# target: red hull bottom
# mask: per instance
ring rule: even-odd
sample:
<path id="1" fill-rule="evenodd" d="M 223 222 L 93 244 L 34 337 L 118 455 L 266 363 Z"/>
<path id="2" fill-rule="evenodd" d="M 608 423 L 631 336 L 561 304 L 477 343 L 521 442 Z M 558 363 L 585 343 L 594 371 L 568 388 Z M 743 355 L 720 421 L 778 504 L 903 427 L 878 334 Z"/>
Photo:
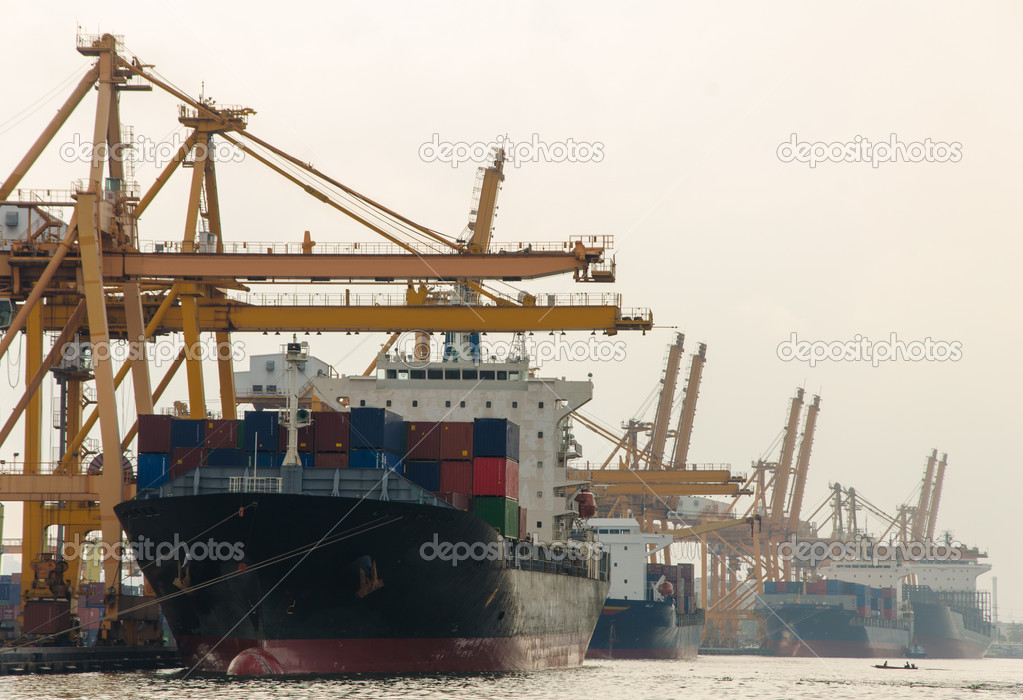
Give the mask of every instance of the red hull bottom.
<path id="1" fill-rule="evenodd" d="M 852 641 L 790 640 L 769 641 L 768 647 L 775 656 L 796 657 L 863 658 L 879 658 L 904 657 L 906 649 L 904 645 L 856 642 Z"/>
<path id="2" fill-rule="evenodd" d="M 611 650 L 603 649 L 589 649 L 586 653 L 586 658 L 593 659 L 611 659 L 615 660 L 630 659 L 656 659 L 673 660 L 692 659 L 698 656 L 698 645 L 692 645 L 683 647 L 660 649 L 625 649 L 619 648 Z"/>
<path id="3" fill-rule="evenodd" d="M 414 673 L 516 671 L 575 666 L 582 664 L 589 640 L 581 635 L 563 634 L 526 637 L 415 639 L 325 639 L 281 640 L 225 639 L 221 641 L 206 637 L 184 637 L 177 641 L 190 666 L 199 671 L 215 673 L 268 674 Z M 248 652 L 229 670 L 232 662 L 242 651 L 260 649 L 258 654 Z"/>

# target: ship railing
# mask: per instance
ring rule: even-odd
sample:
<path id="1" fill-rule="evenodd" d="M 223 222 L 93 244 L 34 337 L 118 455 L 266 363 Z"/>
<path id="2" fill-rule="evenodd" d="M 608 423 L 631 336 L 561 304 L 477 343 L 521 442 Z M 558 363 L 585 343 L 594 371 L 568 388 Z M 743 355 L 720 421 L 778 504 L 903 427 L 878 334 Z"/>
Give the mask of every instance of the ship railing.
<path id="1" fill-rule="evenodd" d="M 235 476 L 229 477 L 228 491 L 234 493 L 282 493 L 282 477 Z"/>
<path id="2" fill-rule="evenodd" d="M 530 556 L 520 556 L 516 554 L 515 540 L 510 540 L 513 546 L 506 550 L 505 563 L 507 567 L 521 570 L 596 579 L 603 581 L 609 580 L 609 557 L 605 556 L 586 559 L 560 559 L 540 553 L 544 549 L 538 549 Z"/>

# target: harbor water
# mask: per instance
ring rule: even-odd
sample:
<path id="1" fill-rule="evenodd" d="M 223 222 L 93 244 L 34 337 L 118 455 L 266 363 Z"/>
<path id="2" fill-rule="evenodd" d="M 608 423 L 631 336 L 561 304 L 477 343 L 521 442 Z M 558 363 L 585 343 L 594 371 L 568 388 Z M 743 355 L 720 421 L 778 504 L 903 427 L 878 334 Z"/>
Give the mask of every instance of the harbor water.
<path id="1" fill-rule="evenodd" d="M 843 698 L 910 699 L 1023 698 L 1023 661 L 1008 659 L 962 660 L 918 660 L 916 671 L 874 669 L 870 659 L 793 659 L 752 656 L 716 656 L 687 661 L 587 661 L 583 667 L 530 673 L 464 675 L 360 676 L 313 678 L 264 678 L 186 677 L 185 671 L 10 677 L 0 677 L 0 698 L 7 700 L 334 700 L 341 698 L 435 698 L 458 699 L 523 698 L 632 700 L 670 698 L 794 698 L 838 699 Z M 891 659 L 889 664 L 901 666 L 905 660 Z"/>

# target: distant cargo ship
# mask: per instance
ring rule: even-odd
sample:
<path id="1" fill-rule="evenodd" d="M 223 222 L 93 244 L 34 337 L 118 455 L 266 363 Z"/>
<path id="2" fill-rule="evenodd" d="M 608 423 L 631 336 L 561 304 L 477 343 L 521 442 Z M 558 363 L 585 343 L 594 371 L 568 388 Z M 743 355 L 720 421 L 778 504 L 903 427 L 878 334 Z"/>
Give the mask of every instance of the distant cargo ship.
<path id="1" fill-rule="evenodd" d="M 673 540 L 672 535 L 642 534 L 638 521 L 632 518 L 591 518 L 587 522 L 600 542 L 608 549 L 611 556 L 611 588 L 586 654 L 587 658 L 620 659 L 682 659 L 696 657 L 704 625 L 704 612 L 696 608 L 692 564 L 663 565 L 646 563 L 648 556 L 669 546 Z"/>
<path id="2" fill-rule="evenodd" d="M 528 670 L 581 664 L 610 585 L 607 558 L 593 557 L 557 561 L 540 549 L 509 548 L 528 533 L 567 528 L 574 519 L 549 485 L 564 477 L 564 441 L 571 437 L 565 420 L 582 397 L 589 398 L 589 383 L 533 379 L 526 360 L 480 366 L 479 362 L 450 361 L 411 370 L 397 359 L 380 356 L 378 377 L 331 380 L 317 391 L 333 405 L 354 407 L 349 411 L 313 414 L 309 427 L 293 427 L 280 437 L 276 412 L 250 412 L 243 421 L 140 420 L 140 458 L 139 497 L 114 509 L 130 540 L 242 543 L 243 558 L 186 557 L 161 561 L 144 553 L 139 564 L 158 596 L 173 633 L 189 664 L 201 671 L 245 674 Z M 519 424 L 511 415 L 547 441 L 520 438 Z M 292 367 L 306 352 L 295 342 L 287 347 Z M 438 550 L 437 543 L 463 544 L 468 549 Z M 301 420 L 293 404 L 283 424 Z M 470 391 L 487 374 L 486 389 Z"/>
<path id="3" fill-rule="evenodd" d="M 896 586 L 876 587 L 833 579 L 811 582 L 767 582 L 757 611 L 765 627 L 767 648 L 774 655 L 783 656 L 880 658 L 904 655 L 911 642 L 912 618 L 902 610 Z"/>

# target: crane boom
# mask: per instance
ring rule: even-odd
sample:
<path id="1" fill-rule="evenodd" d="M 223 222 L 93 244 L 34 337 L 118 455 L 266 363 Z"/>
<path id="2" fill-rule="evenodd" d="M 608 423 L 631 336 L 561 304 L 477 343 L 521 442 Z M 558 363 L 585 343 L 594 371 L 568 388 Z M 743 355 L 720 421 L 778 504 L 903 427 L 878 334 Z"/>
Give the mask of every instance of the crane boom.
<path id="1" fill-rule="evenodd" d="M 930 505 L 935 466 L 937 459 L 937 450 L 934 449 L 928 459 L 917 508 L 914 515 L 911 534 L 913 540 L 919 540 L 925 535 L 929 518 L 928 513 Z"/>
<path id="2" fill-rule="evenodd" d="M 674 342 L 669 346 L 665 366 L 660 395 L 652 428 L 652 436 L 647 449 L 650 456 L 650 468 L 664 468 L 660 465 L 663 459 L 668 432 L 670 418 L 684 343 L 684 334 L 677 333 Z"/>
<path id="3" fill-rule="evenodd" d="M 472 253 L 484 253 L 488 252 L 493 230 L 493 223 L 497 209 L 497 197 L 504 178 L 503 168 L 505 160 L 505 153 L 503 148 L 498 148 L 492 165 L 481 170 L 481 176 L 477 190 L 474 194 L 474 206 L 470 213 L 470 220 L 468 226 L 472 233 L 468 243 L 468 250 Z"/>
<path id="4" fill-rule="evenodd" d="M 941 497 L 947 462 L 947 453 L 944 453 L 937 467 L 937 474 L 935 478 L 932 497 L 928 510 L 926 530 L 926 539 L 932 540 L 935 532 L 936 520 Z"/>
<path id="5" fill-rule="evenodd" d="M 676 432 L 676 439 L 671 464 L 677 469 L 685 469 L 693 428 L 696 408 L 703 368 L 706 360 L 706 344 L 701 343 L 696 354 L 692 358 L 683 401 L 683 406 Z"/>
<path id="6" fill-rule="evenodd" d="M 816 421 L 820 406 L 820 397 L 815 395 L 812 402 L 807 411 L 803 436 L 800 445 L 796 463 L 796 470 L 789 510 L 789 529 L 795 532 L 798 527 L 801 508 L 804 495 L 810 458 L 816 425 Z"/>
<path id="7" fill-rule="evenodd" d="M 751 529 L 756 524 L 760 524 L 761 520 L 761 516 L 757 515 L 744 518 L 734 519 L 700 525 L 692 527 L 688 527 L 673 531 L 676 541 L 678 541 L 703 534 L 741 525 L 750 525 Z"/>
<path id="8" fill-rule="evenodd" d="M 804 390 L 800 387 L 792 400 L 789 417 L 782 446 L 781 457 L 775 477 L 772 491 L 771 521 L 778 522 L 782 521 L 787 495 L 789 478 L 795 445 L 796 434 L 798 430 L 799 417 L 803 402 Z"/>

